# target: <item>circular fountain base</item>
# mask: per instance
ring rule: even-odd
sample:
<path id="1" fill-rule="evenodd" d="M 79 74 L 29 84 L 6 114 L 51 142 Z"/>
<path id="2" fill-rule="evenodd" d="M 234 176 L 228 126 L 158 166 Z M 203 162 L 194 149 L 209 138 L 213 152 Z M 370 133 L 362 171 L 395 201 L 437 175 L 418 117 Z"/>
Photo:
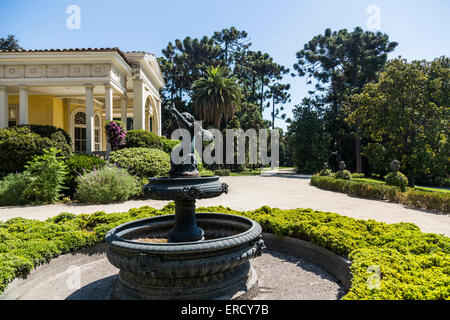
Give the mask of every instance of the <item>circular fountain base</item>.
<path id="1" fill-rule="evenodd" d="M 240 269 L 225 275 L 228 279 L 209 279 L 209 277 L 205 277 L 201 279 L 191 279 L 163 280 L 160 282 L 161 286 L 157 286 L 152 282 L 137 278 L 132 275 L 120 272 L 119 276 L 114 285 L 111 297 L 112 300 L 232 300 L 251 299 L 258 293 L 258 284 L 257 275 L 254 269 L 249 264 Z"/>
<path id="2" fill-rule="evenodd" d="M 106 240 L 109 245 L 107 249 L 107 256 L 109 261 L 120 270 L 119 277 L 114 287 L 112 299 L 174 300 L 202 300 L 240 298 L 249 298 L 252 292 L 256 292 L 257 284 L 256 275 L 250 265 L 250 259 L 260 255 L 264 245 L 261 235 L 261 227 L 256 222 L 242 217 L 212 213 L 196 214 L 197 224 L 205 233 L 205 240 L 198 242 L 175 243 L 147 242 L 142 239 L 167 239 L 169 234 L 175 223 L 175 216 L 162 216 L 133 222 L 120 226 L 108 233 Z"/>

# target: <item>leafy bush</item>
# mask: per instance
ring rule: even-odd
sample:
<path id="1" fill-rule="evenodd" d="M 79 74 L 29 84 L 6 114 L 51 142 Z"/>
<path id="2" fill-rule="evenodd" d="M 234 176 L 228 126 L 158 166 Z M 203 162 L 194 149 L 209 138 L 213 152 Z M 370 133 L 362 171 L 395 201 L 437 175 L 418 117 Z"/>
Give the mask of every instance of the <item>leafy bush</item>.
<path id="1" fill-rule="evenodd" d="M 143 187 L 149 183 L 149 179 L 147 178 L 146 178 L 135 176 L 136 187 L 134 192 L 131 197 L 133 199 L 139 200 L 140 199 L 145 199 L 144 196 Z"/>
<path id="2" fill-rule="evenodd" d="M 70 156 L 72 152 L 71 146 L 67 142 L 64 134 L 59 131 L 54 132 L 48 137 L 44 137 L 31 131 L 30 127 L 25 126 L 21 127 L 15 127 L 0 129 L 0 174 L 6 175 L 7 173 L 23 172 L 28 161 L 32 160 L 33 156 L 37 156 L 44 155 L 44 150 L 47 149 L 54 148 L 61 151 L 61 156 L 66 157 Z"/>
<path id="3" fill-rule="evenodd" d="M 139 176 L 140 177 L 146 177 L 167 176 L 170 169 L 170 156 L 163 151 L 158 149 L 138 148 L 129 148 L 123 149 L 111 153 L 110 156 L 109 161 L 118 165 L 119 167 L 127 169 L 130 174 Z"/>
<path id="4" fill-rule="evenodd" d="M 253 211 L 239 212 L 222 207 L 198 208 L 198 212 L 213 212 L 240 215 L 253 219 L 262 225 L 264 232 L 301 239 L 318 245 L 350 259 L 351 263 L 352 283 L 350 290 L 342 299 L 349 300 L 393 300 L 397 299 L 410 300 L 444 300 L 450 298 L 448 267 L 450 263 L 450 239 L 442 235 L 422 233 L 418 227 L 409 223 L 388 224 L 371 220 L 359 220 L 334 213 L 315 211 L 308 209 L 283 210 L 266 207 Z M 48 261 L 62 254 L 103 242 L 106 233 L 117 226 L 130 221 L 174 213 L 174 207 L 172 202 L 162 210 L 144 207 L 123 213 L 106 214 L 101 212 L 89 215 L 76 216 L 64 213 L 46 221 L 35 221 L 16 218 L 0 225 L 0 294 L 14 278 L 25 275 L 35 267 Z M 371 274 L 369 270 L 370 266 L 378 266 L 382 276 L 380 290 L 368 288 L 367 284 Z"/>
<path id="5" fill-rule="evenodd" d="M 363 173 L 352 173 L 352 178 L 355 179 L 360 179 L 365 178 L 365 174 Z"/>
<path id="6" fill-rule="evenodd" d="M 313 176 L 311 179 L 311 185 L 328 190 L 336 191 L 370 199 L 387 200 L 397 202 L 414 207 L 443 212 L 450 212 L 450 193 L 430 192 L 410 189 L 403 193 L 401 191 L 398 187 L 379 183 L 375 183 L 354 181 L 346 181 L 328 177 Z"/>
<path id="7" fill-rule="evenodd" d="M 67 171 L 67 175 L 64 183 L 65 189 L 66 187 L 65 194 L 67 196 L 72 197 L 75 193 L 77 185 L 76 180 L 82 174 L 90 172 L 94 169 L 99 169 L 105 166 L 106 162 L 101 159 L 94 156 L 86 155 L 74 155 L 66 160 Z"/>
<path id="8" fill-rule="evenodd" d="M 387 185 L 395 186 L 400 187 L 401 191 L 405 193 L 408 185 L 408 181 L 407 177 L 400 172 L 392 172 L 385 176 L 385 181 Z"/>
<path id="9" fill-rule="evenodd" d="M 338 170 L 340 171 L 336 172 L 335 178 L 338 179 L 348 180 L 352 180 L 352 174 L 347 170 Z"/>
<path id="10" fill-rule="evenodd" d="M 213 171 L 214 175 L 219 176 L 230 176 L 231 174 L 231 170 L 227 169 L 223 169 L 225 170 L 215 170 Z"/>
<path id="11" fill-rule="evenodd" d="M 126 139 L 126 143 L 125 148 L 139 148 L 158 149 L 162 149 L 163 145 L 162 141 L 160 137 L 154 133 L 143 130 L 132 130 L 127 133 Z"/>
<path id="12" fill-rule="evenodd" d="M 128 173 L 127 170 L 112 166 L 106 166 L 98 170 L 96 168 L 91 172 L 85 174 L 77 178 L 78 186 L 75 195 L 76 199 L 83 203 L 94 204 L 106 204 L 127 201 L 130 197 L 136 193 L 136 179 Z"/>
<path id="13" fill-rule="evenodd" d="M 44 150 L 44 156 L 35 156 L 26 167 L 25 172 L 21 173 L 8 175 L 4 180 L 0 181 L 0 205 L 19 205 L 42 204 L 54 203 L 59 199 L 66 173 L 66 167 L 62 159 L 57 156 L 59 150 L 53 149 L 48 150 Z"/>
<path id="14" fill-rule="evenodd" d="M 171 140 L 163 138 L 161 140 L 162 146 L 162 150 L 170 155 L 175 147 L 179 145 L 181 142 L 178 140 Z"/>
<path id="15" fill-rule="evenodd" d="M 0 180 L 0 206 L 26 205 L 28 204 L 28 201 L 24 194 L 24 192 L 28 185 L 30 180 L 29 174 L 22 172 L 24 173 L 8 174 L 4 179 Z"/>
<path id="16" fill-rule="evenodd" d="M 333 170 L 328 169 L 324 169 L 320 171 L 319 175 L 322 176 L 334 176 L 333 172 L 331 171 Z"/>
<path id="17" fill-rule="evenodd" d="M 39 135 L 42 137 L 51 138 L 55 135 L 53 134 L 59 132 L 64 138 L 66 143 L 70 146 L 72 145 L 72 141 L 70 136 L 65 130 L 49 125 L 21 125 L 17 128 L 25 127 L 30 129 L 30 131 Z"/>
<path id="18" fill-rule="evenodd" d="M 30 179 L 29 183 L 24 192 L 25 197 L 33 204 L 41 204 L 54 203 L 59 199 L 61 190 L 62 190 L 66 174 L 66 165 L 65 165 L 62 157 L 58 156 L 61 151 L 52 148 L 49 150 L 44 150 L 44 156 L 35 156 L 31 162 L 26 167 L 26 171 L 29 175 Z"/>

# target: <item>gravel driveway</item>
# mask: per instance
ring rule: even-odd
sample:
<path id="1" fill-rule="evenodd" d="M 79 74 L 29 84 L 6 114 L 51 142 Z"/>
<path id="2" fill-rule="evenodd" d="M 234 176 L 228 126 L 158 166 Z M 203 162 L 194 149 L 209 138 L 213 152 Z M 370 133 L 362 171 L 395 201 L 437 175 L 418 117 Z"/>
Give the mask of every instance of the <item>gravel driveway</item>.
<path id="1" fill-rule="evenodd" d="M 371 200 L 353 197 L 340 193 L 322 190 L 310 185 L 310 176 L 293 174 L 288 171 L 281 171 L 277 173 L 270 172 L 260 176 L 224 177 L 220 180 L 229 184 L 229 194 L 213 199 L 201 200 L 197 202 L 197 206 L 211 206 L 222 205 L 237 210 L 254 210 L 265 205 L 282 209 L 307 208 L 323 211 L 334 212 L 359 219 L 370 219 L 389 223 L 410 222 L 420 227 L 423 232 L 438 233 L 450 236 L 450 215 L 437 214 L 420 210 L 409 208 L 399 204 L 376 200 Z M 45 220 L 62 212 L 81 213 L 92 213 L 98 211 L 104 211 L 108 213 L 127 211 L 132 208 L 138 208 L 147 205 L 159 209 L 168 203 L 166 201 L 131 201 L 121 204 L 99 205 L 58 204 L 45 206 L 0 208 L 0 220 L 4 221 L 14 217 Z"/>

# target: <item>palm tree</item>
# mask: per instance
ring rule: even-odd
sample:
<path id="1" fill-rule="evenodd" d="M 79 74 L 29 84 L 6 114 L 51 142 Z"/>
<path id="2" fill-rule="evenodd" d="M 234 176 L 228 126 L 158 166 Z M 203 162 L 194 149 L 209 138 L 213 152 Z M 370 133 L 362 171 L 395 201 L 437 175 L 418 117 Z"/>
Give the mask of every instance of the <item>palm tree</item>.
<path id="1" fill-rule="evenodd" d="M 206 76 L 201 78 L 194 82 L 193 87 L 193 100 L 196 111 L 202 120 L 208 123 L 214 123 L 215 127 L 220 129 L 220 125 L 223 118 L 227 121 L 232 118 L 237 111 L 239 111 L 242 98 L 242 94 L 241 89 L 236 79 L 232 77 L 227 77 L 227 73 L 224 67 L 219 66 L 217 67 L 206 67 Z"/>

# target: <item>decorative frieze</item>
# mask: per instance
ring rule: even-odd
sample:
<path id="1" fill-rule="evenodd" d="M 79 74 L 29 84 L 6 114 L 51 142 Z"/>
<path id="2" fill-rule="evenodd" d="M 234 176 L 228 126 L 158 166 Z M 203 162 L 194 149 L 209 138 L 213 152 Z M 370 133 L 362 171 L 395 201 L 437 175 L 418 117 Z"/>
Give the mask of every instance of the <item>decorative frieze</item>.
<path id="1" fill-rule="evenodd" d="M 25 66 L 25 78 L 42 78 L 46 76 L 46 66 L 42 65 L 31 65 L 29 66 Z"/>
<path id="2" fill-rule="evenodd" d="M 25 72 L 25 66 L 5 66 L 5 78 L 8 79 L 24 78 Z"/>
<path id="3" fill-rule="evenodd" d="M 81 65 L 70 65 L 69 68 L 69 77 L 73 78 L 77 78 L 90 77 L 90 65 L 83 65 L 79 64 Z"/>
<path id="4" fill-rule="evenodd" d="M 51 64 L 45 65 L 35 64 L 29 65 L 0 65 L 0 79 L 40 78 L 103 78 L 111 76 L 113 80 L 119 83 L 123 82 L 123 76 L 117 70 L 111 71 L 111 65 L 105 64 Z"/>
<path id="5" fill-rule="evenodd" d="M 63 78 L 68 77 L 69 71 L 69 66 L 67 65 L 48 65 L 47 68 L 47 77 L 50 78 Z"/>

